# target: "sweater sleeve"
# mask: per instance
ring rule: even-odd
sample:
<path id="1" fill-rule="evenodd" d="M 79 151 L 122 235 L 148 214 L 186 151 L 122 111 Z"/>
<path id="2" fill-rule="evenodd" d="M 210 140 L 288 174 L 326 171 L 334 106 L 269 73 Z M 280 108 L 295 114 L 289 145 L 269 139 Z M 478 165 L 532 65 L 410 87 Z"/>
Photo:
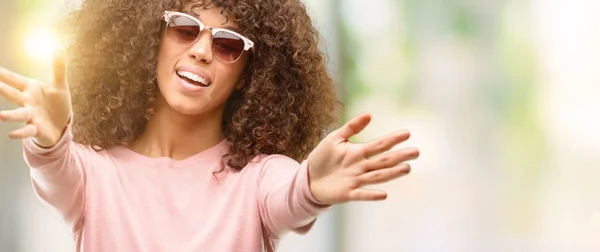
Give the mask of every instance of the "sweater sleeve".
<path id="1" fill-rule="evenodd" d="M 331 206 L 320 204 L 314 197 L 309 189 L 308 162 L 305 161 L 301 164 L 292 159 L 282 156 L 274 155 L 266 158 L 259 175 L 259 182 L 258 189 L 260 214 L 267 232 L 271 238 L 277 239 L 290 230 L 299 233 L 305 233 L 309 231 L 317 217 L 320 213 L 331 208 Z"/>
<path id="2" fill-rule="evenodd" d="M 56 145 L 50 148 L 43 148 L 34 143 L 32 139 L 28 138 L 23 140 L 23 153 L 25 161 L 30 168 L 30 176 L 34 191 L 37 196 L 45 206 L 49 208 L 69 229 L 74 234 L 80 232 L 82 228 L 83 211 L 86 194 L 86 173 L 84 167 L 86 163 L 87 150 L 82 146 L 73 142 L 73 138 L 70 124 L 66 129 L 64 134 Z"/>

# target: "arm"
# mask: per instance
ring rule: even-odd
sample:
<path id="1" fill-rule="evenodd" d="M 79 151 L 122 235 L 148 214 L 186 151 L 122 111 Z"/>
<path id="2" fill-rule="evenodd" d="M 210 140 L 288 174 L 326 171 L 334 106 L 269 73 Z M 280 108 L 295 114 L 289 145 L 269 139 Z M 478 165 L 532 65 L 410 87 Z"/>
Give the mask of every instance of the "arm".
<path id="1" fill-rule="evenodd" d="M 406 162 L 415 159 L 420 155 L 417 148 L 406 148 L 389 152 L 396 145 L 407 140 L 411 134 L 407 131 L 399 131 L 371 142 L 354 144 L 347 139 L 357 134 L 365 128 L 371 119 L 369 114 L 363 114 L 352 119 L 342 127 L 329 134 L 310 154 L 308 159 L 300 165 L 292 160 L 280 158 L 266 161 L 259 178 L 261 216 L 271 237 L 278 238 L 281 234 L 290 229 L 302 232 L 307 232 L 316 216 L 331 205 L 342 204 L 351 201 L 369 201 L 384 200 L 387 196 L 387 192 L 363 188 L 365 186 L 378 184 L 393 180 L 408 174 L 410 167 Z"/>
<path id="2" fill-rule="evenodd" d="M 86 174 L 85 169 L 87 153 L 83 146 L 78 145 L 72 141 L 72 134 L 69 125 L 65 132 L 56 145 L 50 148 L 42 148 L 35 143 L 32 138 L 23 139 L 23 149 L 25 161 L 29 166 L 31 179 L 35 193 L 46 206 L 65 223 L 73 234 L 78 233 L 82 227 L 82 220 L 86 191 Z"/>
<path id="3" fill-rule="evenodd" d="M 25 160 L 31 168 L 31 176 L 35 192 L 71 229 L 74 234 L 81 229 L 81 215 L 85 194 L 85 173 L 83 169 L 86 151 L 80 146 L 73 142 L 69 125 L 69 120 L 71 113 L 71 100 L 66 75 L 66 67 L 67 57 L 65 49 L 60 49 L 55 56 L 53 67 L 54 73 L 54 81 L 50 85 L 34 79 L 22 76 L 0 67 L 0 97 L 17 106 L 17 109 L 0 111 L 0 122 L 19 122 L 25 125 L 21 128 L 10 132 L 8 137 L 12 139 L 23 139 L 23 147 Z"/>
<path id="4" fill-rule="evenodd" d="M 329 209 L 331 206 L 321 204 L 316 200 L 310 191 L 309 187 L 308 170 L 308 162 L 304 161 L 301 165 L 289 158 L 282 156 L 275 155 L 267 157 L 260 171 L 258 181 L 258 198 L 261 217 L 268 234 L 272 238 L 278 238 L 290 230 L 300 233 L 306 233 L 311 227 L 319 213 Z"/>

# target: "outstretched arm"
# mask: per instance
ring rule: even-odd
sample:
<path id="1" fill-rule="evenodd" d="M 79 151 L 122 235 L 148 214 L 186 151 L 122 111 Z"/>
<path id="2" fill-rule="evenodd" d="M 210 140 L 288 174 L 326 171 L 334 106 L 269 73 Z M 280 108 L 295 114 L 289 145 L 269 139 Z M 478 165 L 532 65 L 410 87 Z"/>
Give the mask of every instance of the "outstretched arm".
<path id="1" fill-rule="evenodd" d="M 319 213 L 330 208 L 331 205 L 354 201 L 365 201 L 384 200 L 387 196 L 387 192 L 364 189 L 363 186 L 382 183 L 396 179 L 409 173 L 411 167 L 405 162 L 418 157 L 419 151 L 415 148 L 407 148 L 385 153 L 398 144 L 407 140 L 410 135 L 408 131 L 399 131 L 371 142 L 363 143 L 352 143 L 347 139 L 363 130 L 368 124 L 371 118 L 369 114 L 362 114 L 350 120 L 347 124 L 330 134 L 312 151 L 307 160 L 300 164 L 290 159 L 269 157 L 262 169 L 259 178 L 259 204 L 264 224 L 271 238 L 277 238 L 288 230 L 294 230 L 300 233 L 308 231 Z"/>
<path id="2" fill-rule="evenodd" d="M 273 155 L 264 160 L 264 164 L 259 175 L 258 181 L 259 191 L 258 203 L 263 223 L 269 236 L 276 239 L 281 237 L 284 234 L 292 230 L 298 233 L 305 233 L 309 230 L 318 214 L 330 208 L 332 206 L 323 204 L 316 200 L 310 191 L 309 186 L 307 161 L 300 164 L 294 160 L 284 156 L 277 155 Z"/>
<path id="3" fill-rule="evenodd" d="M 32 183 L 35 191 L 42 201 L 54 211 L 71 229 L 74 234 L 81 229 L 81 223 L 85 193 L 85 170 L 86 150 L 72 141 L 72 135 L 68 124 L 71 111 L 71 101 L 66 76 L 66 52 L 59 52 L 54 62 L 54 80 L 52 84 L 46 84 L 34 79 L 24 77 L 0 67 L 0 96 L 18 107 L 12 110 L 0 111 L 0 123 L 6 121 L 25 123 L 23 127 L 9 133 L 9 139 L 22 139 L 25 161 L 30 167 Z"/>

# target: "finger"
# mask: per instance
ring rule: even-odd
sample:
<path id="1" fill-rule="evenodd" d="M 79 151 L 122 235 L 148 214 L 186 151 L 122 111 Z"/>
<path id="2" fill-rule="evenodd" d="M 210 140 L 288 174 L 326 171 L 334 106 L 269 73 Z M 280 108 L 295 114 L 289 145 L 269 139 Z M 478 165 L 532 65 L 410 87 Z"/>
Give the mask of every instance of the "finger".
<path id="1" fill-rule="evenodd" d="M 383 191 L 368 189 L 361 188 L 357 188 L 350 192 L 349 197 L 350 201 L 372 201 L 385 200 L 387 197 L 387 193 Z"/>
<path id="2" fill-rule="evenodd" d="M 364 145 L 364 152 L 365 157 L 371 157 L 389 150 L 394 146 L 398 144 L 407 140 L 410 136 L 410 132 L 406 130 L 401 130 L 403 131 L 398 131 L 377 140 L 369 142 Z"/>
<path id="3" fill-rule="evenodd" d="M 4 111 L 0 111 L 0 121 L 4 121 L 23 122 L 28 122 L 31 118 L 31 113 L 30 109 L 25 107 L 21 107 L 13 110 Z"/>
<path id="4" fill-rule="evenodd" d="M 19 106 L 24 106 L 24 98 L 22 92 L 21 92 L 15 88 L 4 83 L 0 82 L 0 94 L 3 98 L 9 102 L 10 102 Z"/>
<path id="5" fill-rule="evenodd" d="M 408 161 L 413 160 L 418 158 L 420 154 L 419 150 L 416 148 L 406 148 L 400 150 L 380 155 L 367 160 L 365 165 L 362 168 L 364 169 L 363 172 L 369 172 L 375 170 L 397 166 L 399 164 Z"/>
<path id="6" fill-rule="evenodd" d="M 344 140 L 346 140 L 362 131 L 369 123 L 371 119 L 371 115 L 367 113 L 363 113 L 353 118 L 349 121 L 343 126 L 337 130 L 337 136 Z"/>
<path id="7" fill-rule="evenodd" d="M 57 47 L 56 50 L 53 63 L 54 84 L 57 88 L 62 89 L 66 89 L 68 88 L 67 77 L 67 72 L 66 68 L 67 60 L 67 54 L 65 48 L 61 47 Z"/>
<path id="8" fill-rule="evenodd" d="M 37 133 L 37 129 L 33 124 L 29 124 L 19 129 L 13 131 L 9 133 L 9 138 L 14 139 L 20 139 L 32 137 L 35 137 Z"/>
<path id="9" fill-rule="evenodd" d="M 398 178 L 408 174 L 411 169 L 410 165 L 406 163 L 403 163 L 394 167 L 372 171 L 361 175 L 357 178 L 360 185 L 367 185 L 384 183 Z"/>
<path id="10" fill-rule="evenodd" d="M 29 80 L 28 79 L 10 71 L 4 68 L 0 67 L 0 82 L 2 82 L 20 91 L 23 91 L 26 87 Z"/>

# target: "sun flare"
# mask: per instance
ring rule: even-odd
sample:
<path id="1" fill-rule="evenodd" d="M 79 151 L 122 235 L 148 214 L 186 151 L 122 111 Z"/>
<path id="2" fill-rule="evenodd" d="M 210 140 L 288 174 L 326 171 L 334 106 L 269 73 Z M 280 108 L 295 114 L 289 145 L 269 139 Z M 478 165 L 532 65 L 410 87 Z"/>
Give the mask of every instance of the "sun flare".
<path id="1" fill-rule="evenodd" d="M 38 28 L 30 30 L 25 36 L 25 41 L 24 45 L 27 56 L 37 61 L 43 61 L 45 62 L 52 61 L 57 47 L 60 45 L 60 41 L 56 33 L 49 29 Z"/>

